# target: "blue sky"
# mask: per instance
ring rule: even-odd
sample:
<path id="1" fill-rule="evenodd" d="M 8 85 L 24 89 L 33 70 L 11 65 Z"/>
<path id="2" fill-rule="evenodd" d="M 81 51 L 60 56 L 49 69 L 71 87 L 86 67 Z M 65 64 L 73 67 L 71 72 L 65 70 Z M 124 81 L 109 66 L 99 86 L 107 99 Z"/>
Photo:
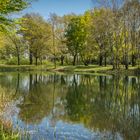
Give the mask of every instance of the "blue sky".
<path id="1" fill-rule="evenodd" d="M 21 13 L 23 14 L 33 12 L 40 13 L 44 18 L 48 18 L 49 14 L 51 13 L 55 13 L 61 16 L 65 14 L 72 13 L 81 14 L 85 12 L 83 11 L 85 11 L 92 8 L 94 6 L 92 2 L 92 0 L 35 0 L 37 1 L 33 2 L 30 8 L 28 8 Z"/>

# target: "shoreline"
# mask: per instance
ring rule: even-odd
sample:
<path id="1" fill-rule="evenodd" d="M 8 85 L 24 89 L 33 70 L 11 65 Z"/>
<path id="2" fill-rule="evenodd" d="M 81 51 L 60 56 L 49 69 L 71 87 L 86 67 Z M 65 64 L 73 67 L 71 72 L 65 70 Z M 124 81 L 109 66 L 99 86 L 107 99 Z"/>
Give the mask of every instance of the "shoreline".
<path id="1" fill-rule="evenodd" d="M 103 67 L 96 65 L 92 65 L 86 66 L 82 65 L 72 66 L 71 65 L 65 66 L 57 66 L 55 69 L 53 65 L 37 65 L 39 66 L 33 65 L 19 65 L 21 66 L 13 65 L 0 65 L 0 72 L 36 72 L 34 71 L 43 72 L 58 72 L 63 73 L 61 72 L 66 73 L 81 73 L 98 74 L 102 74 L 115 75 L 138 76 L 140 75 L 140 68 L 136 67 L 131 67 L 127 70 L 125 70 L 122 66 L 120 69 L 114 70 L 113 71 L 112 66 L 109 65 L 105 67 L 103 65 Z"/>

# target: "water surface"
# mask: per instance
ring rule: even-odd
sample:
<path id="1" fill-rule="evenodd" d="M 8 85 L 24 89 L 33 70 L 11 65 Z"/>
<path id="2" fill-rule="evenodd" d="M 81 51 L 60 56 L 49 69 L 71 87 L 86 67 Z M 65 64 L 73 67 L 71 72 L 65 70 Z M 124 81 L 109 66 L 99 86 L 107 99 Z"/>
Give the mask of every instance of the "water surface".
<path id="1" fill-rule="evenodd" d="M 2 112 L 0 116 L 4 121 L 8 121 L 12 122 L 14 130 L 18 129 L 22 133 L 27 131 L 27 136 L 30 135 L 31 140 L 139 140 L 140 138 L 140 77 L 133 76 L 133 77 L 124 76 L 124 77 L 92 75 L 74 74 L 39 73 L 0 73 L 0 94 L 5 96 L 7 105 L 3 107 Z"/>

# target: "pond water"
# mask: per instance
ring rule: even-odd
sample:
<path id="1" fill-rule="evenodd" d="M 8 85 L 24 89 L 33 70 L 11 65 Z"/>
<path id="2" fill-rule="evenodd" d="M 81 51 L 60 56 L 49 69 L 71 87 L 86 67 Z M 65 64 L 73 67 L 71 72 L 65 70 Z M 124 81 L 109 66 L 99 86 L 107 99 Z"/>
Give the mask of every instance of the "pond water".
<path id="1" fill-rule="evenodd" d="M 7 121 L 12 122 L 13 131 L 18 129 L 21 133 L 27 131 L 23 139 L 27 139 L 29 137 L 33 140 L 140 140 L 140 77 L 135 76 L 131 77 L 125 76 L 123 77 L 81 74 L 67 74 L 45 73 L 0 73 L 0 97 L 6 97 L 1 99 L 8 104 L 0 108 L 1 110 L 0 117 L 3 121 Z"/>

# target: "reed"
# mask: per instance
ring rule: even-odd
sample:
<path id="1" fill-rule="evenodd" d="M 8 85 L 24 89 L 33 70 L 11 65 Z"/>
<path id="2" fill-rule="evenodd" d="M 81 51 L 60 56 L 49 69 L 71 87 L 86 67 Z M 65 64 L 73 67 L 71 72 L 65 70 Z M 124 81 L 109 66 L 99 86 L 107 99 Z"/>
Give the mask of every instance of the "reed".
<path id="1" fill-rule="evenodd" d="M 12 125 L 11 121 L 6 120 L 5 121 L 3 117 L 4 111 L 6 111 L 7 108 L 9 104 L 12 99 L 12 94 L 6 94 L 7 92 L 5 91 L 7 90 L 1 87 L 0 88 L 0 140 L 19 140 L 20 138 L 20 134 L 18 132 L 14 132 L 12 129 Z"/>

